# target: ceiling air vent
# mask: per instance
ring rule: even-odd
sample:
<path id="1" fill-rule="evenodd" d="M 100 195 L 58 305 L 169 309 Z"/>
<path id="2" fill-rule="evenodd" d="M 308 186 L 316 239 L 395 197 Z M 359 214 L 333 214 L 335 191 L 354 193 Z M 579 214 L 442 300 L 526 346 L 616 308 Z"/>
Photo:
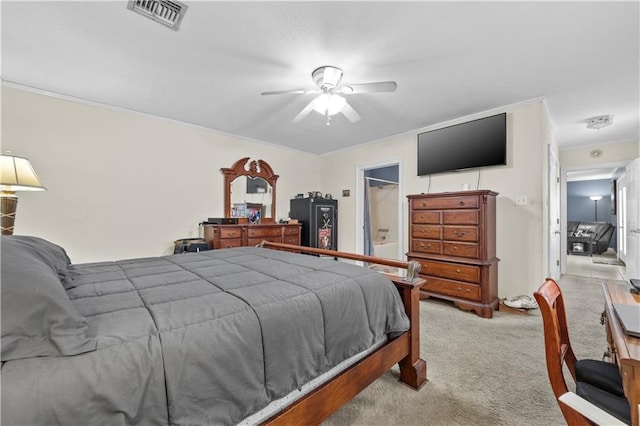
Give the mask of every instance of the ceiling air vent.
<path id="1" fill-rule="evenodd" d="M 187 8 L 187 6 L 178 2 L 166 0 L 130 0 L 128 3 L 128 8 L 175 30 L 177 30 Z"/>

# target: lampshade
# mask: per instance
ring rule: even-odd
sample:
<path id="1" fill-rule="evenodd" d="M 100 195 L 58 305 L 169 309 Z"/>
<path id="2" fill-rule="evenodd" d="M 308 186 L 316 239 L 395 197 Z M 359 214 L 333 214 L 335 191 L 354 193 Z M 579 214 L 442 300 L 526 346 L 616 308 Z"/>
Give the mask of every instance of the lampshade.
<path id="1" fill-rule="evenodd" d="M 12 235 L 13 233 L 18 199 L 14 192 L 18 191 L 39 191 L 46 190 L 41 183 L 31 165 L 29 161 L 25 158 L 14 156 L 8 151 L 0 155 L 0 228 L 2 235 Z"/>
<path id="2" fill-rule="evenodd" d="M 0 190 L 4 192 L 27 191 L 27 190 L 36 191 L 47 190 L 40 181 L 32 167 L 28 159 L 12 155 L 10 152 L 6 152 L 0 155 Z"/>
<path id="3" fill-rule="evenodd" d="M 602 199 L 602 196 L 598 195 L 599 196 L 590 196 L 589 198 L 594 201 L 598 201 Z"/>

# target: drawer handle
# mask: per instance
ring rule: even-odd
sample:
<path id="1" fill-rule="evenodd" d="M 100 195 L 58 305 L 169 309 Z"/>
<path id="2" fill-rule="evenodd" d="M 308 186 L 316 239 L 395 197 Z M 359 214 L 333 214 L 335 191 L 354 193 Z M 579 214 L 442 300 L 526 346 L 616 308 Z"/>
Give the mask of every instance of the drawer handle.
<path id="1" fill-rule="evenodd" d="M 456 270 L 457 273 L 461 273 L 461 270 L 460 269 L 456 269 Z"/>
<path id="2" fill-rule="evenodd" d="M 457 246 L 454 246 L 453 249 L 453 251 L 458 251 L 458 250 Z"/>
<path id="3" fill-rule="evenodd" d="M 422 202 L 422 207 L 427 207 L 427 203 L 426 202 Z"/>
<path id="4" fill-rule="evenodd" d="M 460 201 L 459 204 L 459 205 L 464 206 L 465 204 L 465 202 L 464 201 Z"/>
<path id="5" fill-rule="evenodd" d="M 431 248 L 432 245 L 430 244 L 425 245 L 424 243 L 421 243 L 421 247 L 424 248 Z"/>
<path id="6" fill-rule="evenodd" d="M 459 287 L 458 286 L 457 291 L 462 291 L 462 289 L 463 288 Z"/>
<path id="7" fill-rule="evenodd" d="M 453 234 L 456 236 L 463 236 L 467 233 L 463 231 L 464 232 L 453 231 Z"/>

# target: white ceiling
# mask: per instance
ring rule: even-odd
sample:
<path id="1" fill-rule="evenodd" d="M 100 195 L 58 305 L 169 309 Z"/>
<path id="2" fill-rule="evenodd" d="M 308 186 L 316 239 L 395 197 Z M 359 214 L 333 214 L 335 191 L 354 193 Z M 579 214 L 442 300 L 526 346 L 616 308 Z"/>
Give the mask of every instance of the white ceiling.
<path id="1" fill-rule="evenodd" d="M 539 98 L 546 99 L 560 149 L 639 140 L 639 2 L 625 2 L 293 2 L 217 2 L 187 1 L 188 9 L 177 33 L 127 9 L 127 1 L 2 2 L 2 80 L 8 83 L 188 123 L 247 138 L 277 144 L 315 153 L 327 153 L 399 133 L 414 131 L 449 120 Z M 313 112 L 300 123 L 290 122 L 314 95 L 260 96 L 263 91 L 312 88 L 311 70 L 327 63 L 344 69 L 343 84 L 396 80 L 397 92 L 348 95 L 348 101 L 363 118 L 353 125 L 339 113 L 328 127 L 321 115 Z M 602 114 L 614 114 L 614 125 L 598 131 L 586 129 L 585 119 Z"/>

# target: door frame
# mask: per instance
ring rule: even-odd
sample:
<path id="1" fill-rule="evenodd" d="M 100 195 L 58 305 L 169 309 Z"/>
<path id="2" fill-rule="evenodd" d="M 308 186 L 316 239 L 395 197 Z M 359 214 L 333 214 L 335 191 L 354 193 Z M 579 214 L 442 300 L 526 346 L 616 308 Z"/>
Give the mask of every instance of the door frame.
<path id="1" fill-rule="evenodd" d="M 548 186 L 547 195 L 548 199 L 547 218 L 548 237 L 547 256 L 547 275 L 555 279 L 559 279 L 561 274 L 561 255 L 563 248 L 563 244 L 561 220 L 562 215 L 561 198 L 561 173 L 560 164 L 557 156 L 550 145 L 548 145 L 548 162 L 547 180 Z M 551 210 L 554 205 L 556 207 L 556 211 Z M 555 193 L 555 200 L 551 199 Z M 558 190 L 552 191 L 554 187 Z M 554 245 L 554 238 L 556 239 Z"/>
<path id="2" fill-rule="evenodd" d="M 401 158 L 397 158 L 380 162 L 364 164 L 356 166 L 356 221 L 355 225 L 356 243 L 355 247 L 358 254 L 364 254 L 364 187 L 365 181 L 364 176 L 366 171 L 374 169 L 392 166 L 398 166 L 398 226 L 398 259 L 403 260 L 406 250 L 405 243 L 406 239 L 405 234 L 405 211 L 404 194 L 405 194 L 403 182 L 403 162 Z"/>
<path id="3" fill-rule="evenodd" d="M 560 216 L 561 230 L 560 274 L 566 274 L 567 270 L 567 215 L 567 172 L 578 171 L 583 171 L 604 168 L 625 168 L 632 160 L 628 160 L 626 161 L 620 161 L 604 163 L 600 163 L 576 166 L 569 166 L 561 167 L 561 174 L 560 178 L 561 208 Z"/>

